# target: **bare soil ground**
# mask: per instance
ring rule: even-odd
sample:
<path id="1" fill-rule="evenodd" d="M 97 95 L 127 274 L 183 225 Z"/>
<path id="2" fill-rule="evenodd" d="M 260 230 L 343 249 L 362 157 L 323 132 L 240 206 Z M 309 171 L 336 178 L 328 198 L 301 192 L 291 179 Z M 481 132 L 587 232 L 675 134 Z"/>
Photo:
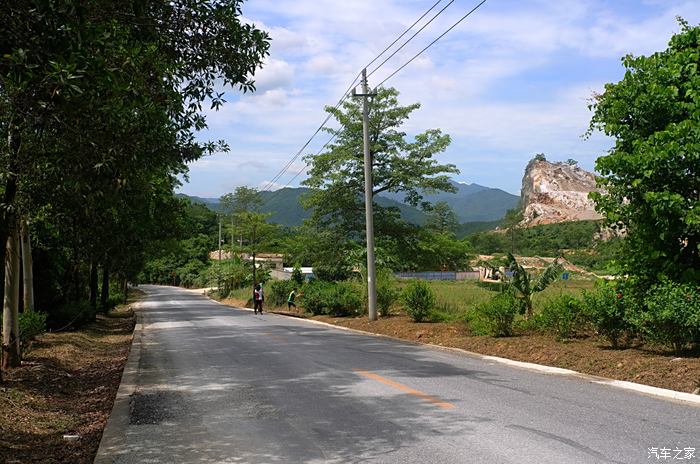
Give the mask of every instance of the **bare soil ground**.
<path id="1" fill-rule="evenodd" d="M 113 404 L 130 347 L 135 318 L 129 307 L 122 307 L 108 316 L 98 315 L 97 321 L 72 332 L 48 333 L 39 337 L 19 368 L 3 372 L 3 380 L 0 384 L 0 463 L 92 463 Z M 66 439 L 63 435 L 77 435 L 78 439 Z"/>
<path id="2" fill-rule="evenodd" d="M 312 316 L 300 313 L 287 313 L 286 308 L 270 309 L 275 312 L 322 321 L 332 324 L 409 341 L 463 349 L 471 352 L 501 357 L 514 360 L 570 369 L 578 372 L 612 379 L 628 381 L 682 392 L 693 393 L 700 387 L 700 353 L 689 352 L 680 357 L 659 347 L 635 344 L 622 349 L 612 349 L 604 340 L 593 336 L 562 341 L 558 341 L 555 336 L 526 333 L 522 332 L 513 337 L 497 338 L 486 336 L 470 336 L 467 325 L 459 322 L 447 323 L 416 323 L 404 315 L 394 315 L 371 322 L 366 317 L 346 317 Z"/>

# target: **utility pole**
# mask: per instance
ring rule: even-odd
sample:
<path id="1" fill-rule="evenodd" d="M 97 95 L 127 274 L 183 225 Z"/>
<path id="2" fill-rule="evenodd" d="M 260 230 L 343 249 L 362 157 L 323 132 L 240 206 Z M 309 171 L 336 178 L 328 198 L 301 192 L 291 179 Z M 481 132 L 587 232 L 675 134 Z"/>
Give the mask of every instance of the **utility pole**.
<path id="1" fill-rule="evenodd" d="M 222 240 L 222 218 L 220 213 L 219 215 L 219 223 L 218 246 L 218 263 L 217 270 L 218 268 L 217 277 L 217 291 L 221 293 L 221 276 L 222 254 L 222 246 L 221 248 Z"/>
<path id="2" fill-rule="evenodd" d="M 255 300 L 255 288 L 257 284 L 256 267 L 256 224 L 257 223 L 253 222 L 252 227 L 252 239 L 251 248 L 253 271 L 252 270 L 253 278 L 253 299 Z"/>
<path id="3" fill-rule="evenodd" d="M 363 97 L 363 136 L 365 191 L 366 238 L 367 256 L 368 315 L 371 322 L 377 320 L 376 295 L 376 285 L 374 231 L 373 220 L 373 192 L 372 169 L 372 160 L 369 143 L 369 128 L 368 97 L 376 95 L 368 91 L 366 68 L 362 70 L 362 94 L 357 94 L 353 88 L 353 97 Z"/>

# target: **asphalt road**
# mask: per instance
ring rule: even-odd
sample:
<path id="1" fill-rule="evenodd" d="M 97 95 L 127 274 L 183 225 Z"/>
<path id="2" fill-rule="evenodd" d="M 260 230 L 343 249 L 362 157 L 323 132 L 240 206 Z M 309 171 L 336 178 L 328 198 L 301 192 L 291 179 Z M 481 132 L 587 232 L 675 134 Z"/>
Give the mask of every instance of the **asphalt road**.
<path id="1" fill-rule="evenodd" d="M 139 312 L 142 326 L 134 342 L 125 378 L 127 395 L 118 400 L 95 463 L 271 463 L 275 462 L 470 463 L 625 463 L 672 462 L 700 463 L 700 407 L 646 396 L 571 376 L 549 375 L 486 361 L 468 355 L 339 330 L 301 320 L 266 313 L 261 316 L 217 304 L 199 295 L 169 287 L 143 286 L 148 295 Z"/>

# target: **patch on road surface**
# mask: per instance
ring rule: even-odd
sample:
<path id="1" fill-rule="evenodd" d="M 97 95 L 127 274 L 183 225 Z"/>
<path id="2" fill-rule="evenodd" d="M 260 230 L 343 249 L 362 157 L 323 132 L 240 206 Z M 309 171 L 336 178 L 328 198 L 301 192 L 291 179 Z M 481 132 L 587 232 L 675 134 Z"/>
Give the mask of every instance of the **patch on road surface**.
<path id="1" fill-rule="evenodd" d="M 250 419 L 274 419 L 280 417 L 276 408 L 270 404 L 265 402 L 263 397 L 258 388 L 252 385 L 240 385 L 226 393 L 226 399 L 231 409 L 231 415 L 235 417 Z"/>
<path id="2" fill-rule="evenodd" d="M 131 425 L 158 424 L 169 421 L 174 421 L 186 417 L 190 420 L 191 418 L 187 406 L 188 402 L 187 395 L 181 392 L 173 391 L 157 391 L 139 392 L 132 394 L 130 400 L 129 422 Z"/>

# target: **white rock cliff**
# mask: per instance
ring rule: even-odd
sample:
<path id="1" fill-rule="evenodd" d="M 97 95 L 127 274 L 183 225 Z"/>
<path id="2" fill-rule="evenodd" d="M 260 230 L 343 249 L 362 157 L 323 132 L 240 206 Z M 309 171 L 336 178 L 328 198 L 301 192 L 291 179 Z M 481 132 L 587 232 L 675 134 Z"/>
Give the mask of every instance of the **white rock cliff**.
<path id="1" fill-rule="evenodd" d="M 588 194 L 593 191 L 600 191 L 596 186 L 594 174 L 587 171 L 574 164 L 559 162 L 554 163 L 543 160 L 533 160 L 527 165 L 522 182 L 521 197 L 521 205 L 523 213 L 523 220 L 520 225 L 525 227 L 570 221 L 602 219 L 601 215 L 595 211 L 594 202 L 588 198 Z"/>

